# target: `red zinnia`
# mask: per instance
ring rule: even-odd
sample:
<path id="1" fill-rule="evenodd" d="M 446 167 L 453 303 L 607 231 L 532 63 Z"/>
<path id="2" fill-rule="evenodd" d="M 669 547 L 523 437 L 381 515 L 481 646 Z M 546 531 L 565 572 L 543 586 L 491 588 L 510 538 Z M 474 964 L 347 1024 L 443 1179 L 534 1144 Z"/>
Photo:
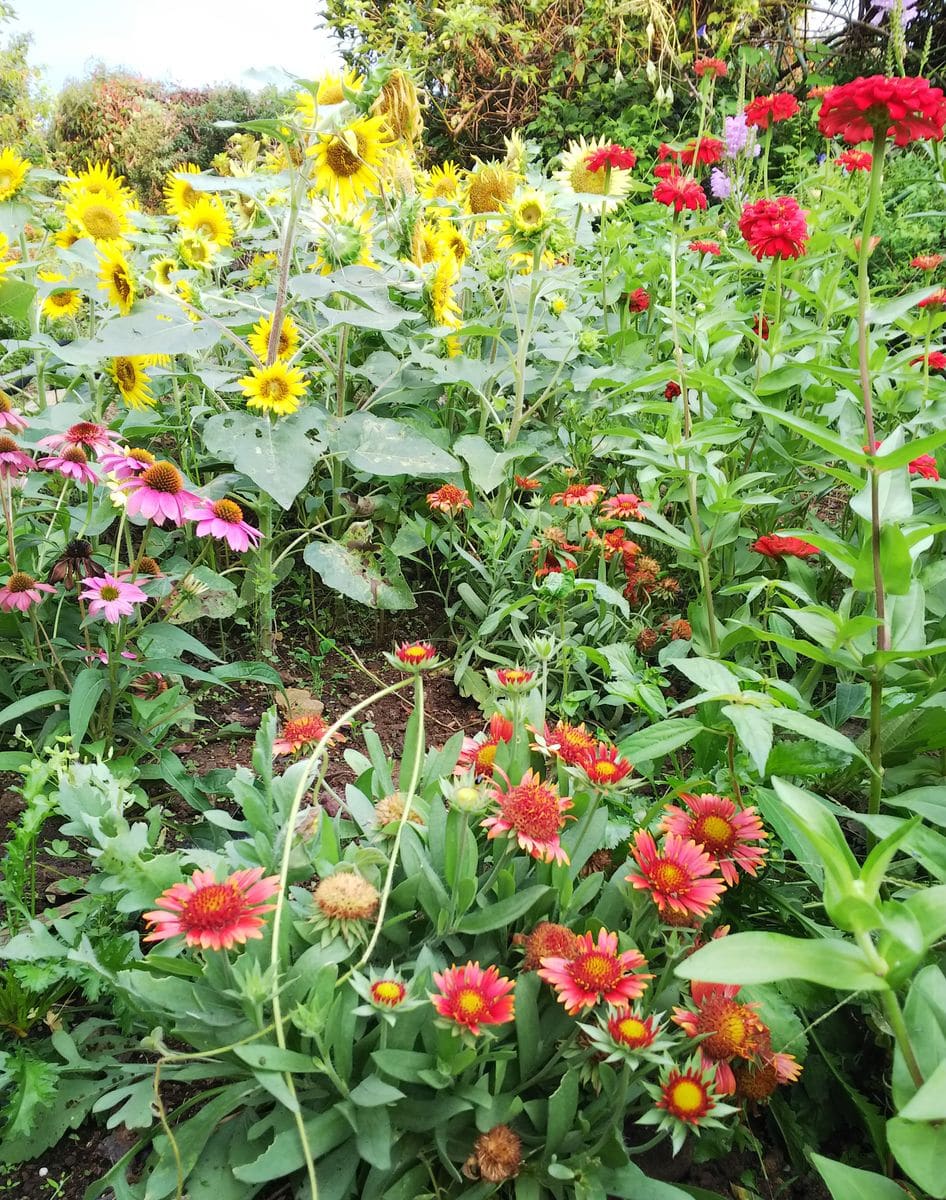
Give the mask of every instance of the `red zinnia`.
<path id="1" fill-rule="evenodd" d="M 926 363 L 930 370 L 942 370 L 946 369 L 946 353 L 939 351 L 932 351 L 927 355 L 922 355 L 910 360 L 910 365 L 914 366 Z"/>
<path id="2" fill-rule="evenodd" d="M 755 807 L 740 809 L 730 798 L 712 794 L 695 795 L 683 793 L 680 797 L 686 809 L 670 806 L 666 808 L 662 826 L 664 831 L 694 841 L 715 860 L 726 882 L 732 887 L 737 883 L 739 868 L 754 877 L 764 861 L 766 847 L 755 844 L 768 837 Z"/>
<path id="3" fill-rule="evenodd" d="M 632 149 L 613 143 L 594 151 L 585 161 L 584 168 L 593 173 L 606 168 L 624 170 L 630 170 L 635 166 L 637 159 L 635 153 Z"/>
<path id="4" fill-rule="evenodd" d="M 696 60 L 693 68 L 696 75 L 701 78 L 706 75 L 712 75 L 718 78 L 726 77 L 728 73 L 728 67 L 725 61 L 714 57 L 701 57 Z"/>
<path id="5" fill-rule="evenodd" d="M 762 199 L 745 205 L 739 220 L 739 229 L 757 260 L 765 257 L 786 259 L 791 258 L 796 259 L 805 252 L 805 243 L 809 236 L 804 212 L 793 197 L 784 196 L 773 199 Z"/>
<path id="6" fill-rule="evenodd" d="M 918 140 L 941 140 L 946 122 L 946 100 L 941 89 L 918 77 L 890 77 L 876 75 L 856 79 L 848 83 L 832 87 L 824 97 L 819 116 L 819 130 L 827 138 L 839 135 L 850 144 L 872 142 L 877 131 L 885 132 L 899 147 Z"/>
<path id="7" fill-rule="evenodd" d="M 658 184 L 653 191 L 653 199 L 657 202 L 673 208 L 678 213 L 684 210 L 705 210 L 707 206 L 707 199 L 702 187 L 694 180 L 684 176 L 676 169 Z"/>
<path id="8" fill-rule="evenodd" d="M 765 130 L 769 128 L 770 123 L 777 123 L 789 119 L 799 112 L 799 104 L 795 96 L 789 93 L 778 93 L 755 98 L 749 102 L 744 111 L 747 124 Z"/>
<path id="9" fill-rule="evenodd" d="M 679 158 L 681 151 L 673 147 L 666 143 L 660 142 L 658 149 L 658 162 L 664 162 L 668 160 Z"/>
<path id="10" fill-rule="evenodd" d="M 704 136 L 698 139 L 691 139 L 681 154 L 681 160 L 684 165 L 691 166 L 695 162 L 704 165 L 712 165 L 722 160 L 724 149 L 724 145 L 721 140 L 708 136 Z"/>
<path id="11" fill-rule="evenodd" d="M 908 468 L 910 474 L 917 474 L 927 479 L 936 480 L 940 478 L 935 458 L 928 454 L 924 454 L 913 460 L 909 464 Z"/>
<path id="12" fill-rule="evenodd" d="M 712 241 L 704 241 L 696 240 L 689 243 L 689 249 L 694 252 L 716 256 L 721 255 L 721 249 L 719 243 Z"/>
<path id="13" fill-rule="evenodd" d="M 940 266 L 944 260 L 944 256 L 940 254 L 928 254 L 916 256 L 912 259 L 910 264 L 913 268 L 929 271 L 934 270 Z"/>
<path id="14" fill-rule="evenodd" d="M 263 867 L 256 867 L 237 871 L 220 884 L 212 871 L 196 870 L 188 882 L 176 884 L 166 890 L 155 902 L 158 909 L 144 914 L 144 920 L 154 928 L 143 940 L 152 943 L 184 934 L 187 945 L 218 950 L 231 948 L 252 938 L 261 938 L 262 914 L 271 911 L 276 905 L 266 903 L 279 891 L 279 876 L 263 877 Z"/>
<path id="15" fill-rule="evenodd" d="M 469 962 L 464 966 L 452 966 L 441 972 L 434 972 L 433 979 L 440 992 L 431 995 L 431 1002 L 439 1015 L 465 1028 L 474 1035 L 479 1035 L 482 1026 L 508 1023 L 514 1019 L 514 999 L 511 994 L 515 986 L 514 981 L 501 976 L 494 965 L 484 971 L 477 963 Z"/>
<path id="16" fill-rule="evenodd" d="M 682 389 L 676 381 L 671 380 L 667 384 L 664 390 L 664 395 L 667 400 L 672 400 L 681 394 Z"/>
<path id="17" fill-rule="evenodd" d="M 640 313 L 646 311 L 650 305 L 650 297 L 647 291 L 643 287 L 639 287 L 625 295 L 627 306 L 629 311 L 633 313 Z"/>
<path id="18" fill-rule="evenodd" d="M 856 171 L 870 171 L 873 164 L 873 155 L 869 152 L 850 149 L 844 151 L 834 160 L 835 164 L 844 168 L 847 173 L 852 173 Z"/>
<path id="19" fill-rule="evenodd" d="M 452 484 L 444 484 L 437 490 L 427 494 L 426 498 L 428 506 L 432 511 L 439 511 L 451 515 L 455 515 L 465 508 L 472 508 L 472 503 L 467 491 Z"/>
<path id="20" fill-rule="evenodd" d="M 619 1008 L 624 1008 L 642 995 L 653 975 L 649 973 L 633 973 L 648 964 L 643 955 L 636 949 L 618 953 L 618 935 L 601 928 L 596 938 L 590 933 L 581 934 L 574 958 L 546 957 L 542 961 L 538 976 L 556 989 L 557 998 L 571 1015 L 583 1008 L 591 1008 L 602 999 Z"/>
<path id="21" fill-rule="evenodd" d="M 760 536 L 748 549 L 772 559 L 780 559 L 787 556 L 805 559 L 816 555 L 820 552 L 818 548 L 796 537 L 773 534 Z"/>
<path id="22" fill-rule="evenodd" d="M 717 865 L 713 859 L 694 842 L 670 833 L 666 835 L 662 849 L 658 850 L 652 836 L 644 830 L 637 830 L 631 852 L 640 870 L 626 877 L 636 890 L 648 890 L 661 913 L 668 910 L 675 913 L 705 917 L 726 889 L 724 881 L 714 874 Z"/>
<path id="23" fill-rule="evenodd" d="M 927 308 L 938 309 L 946 307 L 946 288 L 940 288 L 935 292 L 918 302 L 918 307 L 923 309 Z"/>

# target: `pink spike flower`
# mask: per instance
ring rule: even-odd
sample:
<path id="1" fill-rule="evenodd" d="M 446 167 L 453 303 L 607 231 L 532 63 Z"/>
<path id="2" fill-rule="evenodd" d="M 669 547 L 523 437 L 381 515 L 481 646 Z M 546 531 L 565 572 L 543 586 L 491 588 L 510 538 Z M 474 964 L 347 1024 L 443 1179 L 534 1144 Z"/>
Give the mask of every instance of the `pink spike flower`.
<path id="1" fill-rule="evenodd" d="M 618 1008 L 627 1008 L 631 1002 L 640 998 L 653 974 L 639 972 L 639 968 L 648 965 L 644 957 L 636 948 L 618 953 L 618 934 L 600 928 L 596 941 L 591 933 L 581 934 L 574 958 L 544 957 L 538 976 L 556 989 L 557 997 L 571 1016 L 603 1000 Z"/>
<path id="2" fill-rule="evenodd" d="M 143 940 L 152 943 L 184 934 L 187 945 L 216 950 L 229 949 L 250 939 L 262 939 L 263 914 L 277 907 L 267 902 L 279 892 L 279 878 L 275 875 L 263 879 L 263 867 L 238 870 L 223 882 L 217 882 L 213 871 L 196 870 L 186 883 L 175 884 L 158 897 L 155 910 L 144 914 L 144 919 L 153 929 Z"/>

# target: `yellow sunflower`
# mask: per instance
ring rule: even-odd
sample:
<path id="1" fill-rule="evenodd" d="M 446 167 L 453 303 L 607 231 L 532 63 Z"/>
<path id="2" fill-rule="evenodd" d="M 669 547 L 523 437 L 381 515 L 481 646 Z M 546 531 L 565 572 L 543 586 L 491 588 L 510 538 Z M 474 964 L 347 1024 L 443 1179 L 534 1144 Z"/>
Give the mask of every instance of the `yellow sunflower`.
<path id="1" fill-rule="evenodd" d="M 77 174 L 69 169 L 67 180 L 60 185 L 60 189 L 66 199 L 71 199 L 83 193 L 88 193 L 103 196 L 108 199 L 121 202 L 130 207 L 136 206 L 136 199 L 133 192 L 124 185 L 124 177 L 114 173 L 110 163 L 92 163 L 87 159 L 86 168 Z"/>
<path id="2" fill-rule="evenodd" d="M 354 217 L 336 220 L 326 226 L 316 241 L 316 256 L 312 268 L 326 275 L 353 265 L 375 269 L 377 265 L 371 256 L 373 240 L 370 219 L 367 214 L 363 213 Z"/>
<path id="3" fill-rule="evenodd" d="M 288 415 L 299 409 L 299 399 L 306 391 L 306 380 L 299 369 L 287 367 L 283 362 L 277 362 L 269 366 L 250 368 L 250 374 L 238 381 L 247 400 L 247 407 L 278 415 Z"/>
<path id="4" fill-rule="evenodd" d="M 102 249 L 99 276 L 99 289 L 107 292 L 109 301 L 115 305 L 124 316 L 129 314 L 137 296 L 137 287 L 130 267 L 120 247 L 116 245 L 107 245 Z"/>
<path id="5" fill-rule="evenodd" d="M 572 141 L 561 157 L 561 167 L 553 176 L 564 185 L 566 191 L 576 196 L 582 207 L 600 213 L 602 206 L 610 210 L 618 206 L 626 195 L 631 185 L 631 176 L 629 171 L 613 168 L 608 172 L 604 170 L 593 172 L 588 170 L 587 163 L 595 152 L 608 144 L 605 139 L 593 139 L 588 143 L 582 136 L 576 141 Z"/>
<path id="6" fill-rule="evenodd" d="M 115 383 L 126 405 L 132 409 L 142 409 L 154 406 L 156 401 L 150 389 L 150 378 L 145 369 L 167 359 L 166 356 L 148 355 L 146 356 L 122 356 L 111 359 L 108 368 L 108 372 Z"/>
<path id="7" fill-rule="evenodd" d="M 518 176 L 501 163 L 480 164 L 468 177 L 466 189 L 466 202 L 469 209 L 474 214 L 500 211 L 512 198 L 518 181 Z"/>
<path id="8" fill-rule="evenodd" d="M 41 307 L 41 315 L 50 320 L 59 320 L 75 317 L 82 308 L 83 297 L 81 292 L 76 289 L 63 289 L 50 293 L 43 301 Z"/>
<path id="9" fill-rule="evenodd" d="M 462 265 L 469 253 L 470 247 L 467 239 L 457 224 L 447 220 L 441 220 L 437 226 L 437 234 L 441 245 L 452 253 L 458 265 Z"/>
<path id="10" fill-rule="evenodd" d="M 183 162 L 178 164 L 166 175 L 163 189 L 165 209 L 171 216 L 179 216 L 194 206 L 201 197 L 201 193 L 192 187 L 186 176 L 200 174 L 200 168 L 192 162 Z"/>
<path id="11" fill-rule="evenodd" d="M 365 78 L 352 69 L 342 75 L 330 73 L 325 75 L 318 83 L 315 99 L 318 105 L 330 106 L 340 104 L 345 98 L 345 90 L 354 93 L 361 93 Z"/>
<path id="12" fill-rule="evenodd" d="M 537 190 L 532 189 L 525 192 L 508 207 L 507 214 L 507 226 L 510 233 L 531 236 L 538 236 L 547 229 L 552 216 L 552 212 L 547 197 Z"/>
<path id="13" fill-rule="evenodd" d="M 9 239 L 5 233 L 0 232 L 0 275 L 4 274 L 14 260 L 8 256 L 10 251 L 10 244 Z"/>
<path id="14" fill-rule="evenodd" d="M 75 195 L 65 209 L 66 218 L 82 237 L 88 237 L 99 245 L 122 242 L 132 226 L 124 202 L 110 198 L 102 193 L 82 192 Z"/>
<path id="15" fill-rule="evenodd" d="M 176 259 L 170 256 L 165 256 L 151 260 L 150 273 L 156 287 L 164 289 L 171 286 L 171 272 L 180 269 L 180 265 Z"/>
<path id="16" fill-rule="evenodd" d="M 183 231 L 199 234 L 220 247 L 229 246 L 233 239 L 233 229 L 223 203 L 218 197 L 203 195 L 179 216 L 179 223 Z"/>
<path id="17" fill-rule="evenodd" d="M 300 341 L 300 333 L 291 316 L 285 314 L 283 318 L 276 351 L 276 361 L 291 358 L 298 348 Z M 252 350 L 263 363 L 267 362 L 269 342 L 273 324 L 273 317 L 263 317 L 257 322 L 247 340 Z"/>
<path id="18" fill-rule="evenodd" d="M 61 249 L 69 249 L 82 236 L 79 231 L 72 226 L 67 224 L 55 234 L 53 240 L 55 245 Z"/>
<path id="19" fill-rule="evenodd" d="M 200 233 L 193 232 L 181 236 L 177 243 L 177 248 L 181 258 L 187 266 L 196 269 L 202 269 L 209 268 L 219 253 L 219 246 Z"/>
<path id="20" fill-rule="evenodd" d="M 454 287 L 459 277 L 459 268 L 452 254 L 447 254 L 439 259 L 429 286 L 429 298 L 434 321 L 439 325 L 455 328 L 460 327 L 462 312 L 455 299 Z"/>
<path id="21" fill-rule="evenodd" d="M 444 249 L 439 231 L 435 226 L 426 221 L 419 221 L 415 226 L 411 241 L 411 258 L 414 263 L 421 266 L 439 259 L 442 255 Z"/>
<path id="22" fill-rule="evenodd" d="M 427 180 L 421 187 L 421 195 L 427 200 L 459 200 L 462 186 L 460 170 L 454 162 L 447 160 L 442 165 L 431 168 Z"/>
<path id="23" fill-rule="evenodd" d="M 421 137 L 424 127 L 418 90 L 411 76 L 400 68 L 395 68 L 390 73 L 372 107 L 371 112 L 382 117 L 387 128 L 395 138 L 411 146 Z"/>
<path id="24" fill-rule="evenodd" d="M 314 185 L 317 191 L 327 195 L 344 207 L 361 200 L 368 194 L 377 192 L 380 188 L 379 169 L 392 142 L 381 117 L 361 117 L 345 129 L 335 133 L 320 135 L 317 143 L 308 152 L 314 159 Z"/>
<path id="25" fill-rule="evenodd" d="M 19 191 L 32 164 L 28 160 L 21 158 L 11 147 L 4 147 L 0 154 L 0 201 L 6 201 L 10 199 Z"/>

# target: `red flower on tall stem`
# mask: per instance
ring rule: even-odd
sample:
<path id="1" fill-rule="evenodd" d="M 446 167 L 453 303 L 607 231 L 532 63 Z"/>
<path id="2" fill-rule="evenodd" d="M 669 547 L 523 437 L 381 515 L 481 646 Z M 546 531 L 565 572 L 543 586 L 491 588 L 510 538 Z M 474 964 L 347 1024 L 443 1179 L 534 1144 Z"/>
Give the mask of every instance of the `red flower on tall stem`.
<path id="1" fill-rule="evenodd" d="M 678 213 L 685 209 L 690 211 L 705 210 L 707 206 L 707 199 L 702 187 L 694 180 L 683 175 L 679 170 L 674 170 L 653 189 L 653 200 L 672 208 Z"/>
<path id="2" fill-rule="evenodd" d="M 701 165 L 712 165 L 722 160 L 724 151 L 724 145 L 722 141 L 710 136 L 703 136 L 698 139 L 691 139 L 681 153 L 680 158 L 683 164 L 691 167 L 695 162 Z"/>
<path id="3" fill-rule="evenodd" d="M 840 136 L 850 144 L 872 142 L 879 131 L 893 138 L 898 147 L 920 140 L 941 140 L 946 122 L 946 100 L 942 90 L 920 77 L 890 77 L 877 74 L 830 88 L 824 97 L 819 115 L 819 130 L 826 137 Z"/>
<path id="4" fill-rule="evenodd" d="M 796 259 L 805 252 L 805 245 L 809 236 L 804 212 L 793 197 L 783 196 L 775 199 L 762 199 L 745 205 L 739 220 L 739 228 L 753 255 L 761 262 L 762 257 L 788 259 Z"/>
<path id="5" fill-rule="evenodd" d="M 747 125 L 767 130 L 771 123 L 778 123 L 789 119 L 798 113 L 800 106 L 795 96 L 789 93 L 777 93 L 751 99 L 744 111 Z"/>
<path id="6" fill-rule="evenodd" d="M 857 171 L 869 172 L 873 164 L 873 155 L 869 152 L 850 149 L 842 152 L 834 161 L 836 165 L 843 167 L 848 174 Z"/>
<path id="7" fill-rule="evenodd" d="M 700 57 L 695 62 L 693 68 L 696 75 L 701 78 L 708 75 L 718 78 L 723 78 L 727 76 L 728 72 L 728 67 L 725 61 L 721 59 L 713 57 Z"/>
<path id="8" fill-rule="evenodd" d="M 612 143 L 596 150 L 587 158 L 584 164 L 586 170 L 595 173 L 603 169 L 631 170 L 636 164 L 637 158 L 633 149 Z"/>
<path id="9" fill-rule="evenodd" d="M 943 263 L 944 259 L 943 254 L 929 254 L 919 255 L 913 258 L 910 265 L 914 268 L 927 271 L 931 271 L 937 268 Z"/>

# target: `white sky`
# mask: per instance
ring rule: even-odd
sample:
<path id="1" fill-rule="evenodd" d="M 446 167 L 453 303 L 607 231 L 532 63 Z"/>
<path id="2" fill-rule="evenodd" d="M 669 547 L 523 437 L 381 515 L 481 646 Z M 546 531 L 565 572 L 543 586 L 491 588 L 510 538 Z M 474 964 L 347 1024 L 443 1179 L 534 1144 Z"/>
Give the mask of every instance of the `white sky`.
<path id="1" fill-rule="evenodd" d="M 282 73 L 313 79 L 339 63 L 327 31 L 314 29 L 319 13 L 319 0 L 13 0 L 19 20 L 6 29 L 33 33 L 30 62 L 44 69 L 46 83 L 55 93 L 68 78 L 81 78 L 96 60 L 110 67 L 125 67 L 148 77 L 192 87 L 227 81 L 255 87 L 267 82 L 285 83 Z"/>

